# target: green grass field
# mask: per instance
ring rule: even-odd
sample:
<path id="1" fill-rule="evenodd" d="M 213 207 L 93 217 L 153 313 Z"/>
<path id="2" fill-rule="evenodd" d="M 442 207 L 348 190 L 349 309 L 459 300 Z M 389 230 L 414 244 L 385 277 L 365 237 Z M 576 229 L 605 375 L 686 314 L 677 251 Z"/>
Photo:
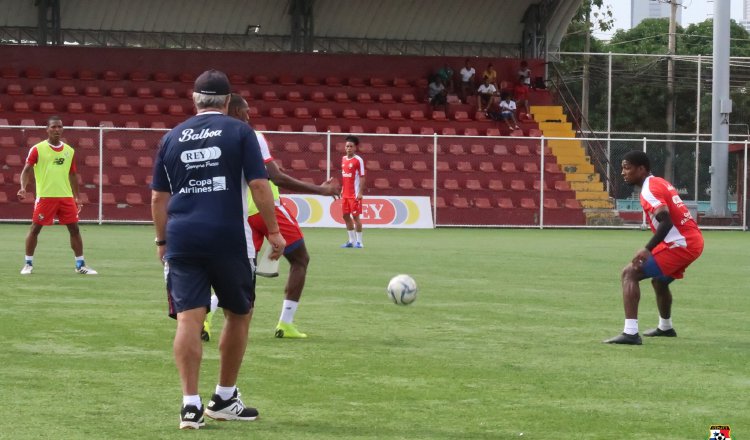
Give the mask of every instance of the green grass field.
<path id="1" fill-rule="evenodd" d="M 646 339 L 641 347 L 605 345 L 599 342 L 622 331 L 623 317 L 619 280 L 620 269 L 648 239 L 650 232 L 561 230 L 366 230 L 364 250 L 339 249 L 344 230 L 306 230 L 312 260 L 306 290 L 295 322 L 311 336 L 303 341 L 274 339 L 273 332 L 280 309 L 285 272 L 279 279 L 259 279 L 251 340 L 239 382 L 245 403 L 258 407 L 262 418 L 251 423 L 210 421 L 200 432 L 182 432 L 177 429 L 181 393 L 170 347 L 175 323 L 167 317 L 161 266 L 156 261 L 151 226 L 82 226 L 88 264 L 101 272 L 97 277 L 76 276 L 64 227 L 45 228 L 40 238 L 33 276 L 20 276 L 26 225 L 0 225 L 1 336 L 0 400 L 3 404 L 0 439 L 160 439 L 183 438 L 326 439 L 707 439 L 710 424 L 729 424 L 734 438 L 750 438 L 747 321 L 750 235 L 740 232 L 706 232 L 706 252 L 688 271 L 686 279 L 673 284 L 676 339 Z M 391 275 L 409 272 L 421 287 L 417 302 L 407 307 L 390 304 L 384 289 Z M 210 397 L 217 377 L 217 343 L 205 344 L 201 392 L 205 402 Z M 658 323 L 654 298 L 648 283 L 642 283 L 641 331 Z"/>

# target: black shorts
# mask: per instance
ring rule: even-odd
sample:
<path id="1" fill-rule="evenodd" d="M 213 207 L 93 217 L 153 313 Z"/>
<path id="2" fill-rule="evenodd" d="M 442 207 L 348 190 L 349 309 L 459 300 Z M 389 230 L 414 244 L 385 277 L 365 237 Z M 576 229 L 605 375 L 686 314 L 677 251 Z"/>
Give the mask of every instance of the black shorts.
<path id="1" fill-rule="evenodd" d="M 167 288 L 169 315 L 174 318 L 178 313 L 201 307 L 210 308 L 212 287 L 219 300 L 218 306 L 237 314 L 248 314 L 254 305 L 255 295 L 255 264 L 245 257 L 230 258 L 189 258 L 173 257 L 168 259 L 164 269 Z"/>

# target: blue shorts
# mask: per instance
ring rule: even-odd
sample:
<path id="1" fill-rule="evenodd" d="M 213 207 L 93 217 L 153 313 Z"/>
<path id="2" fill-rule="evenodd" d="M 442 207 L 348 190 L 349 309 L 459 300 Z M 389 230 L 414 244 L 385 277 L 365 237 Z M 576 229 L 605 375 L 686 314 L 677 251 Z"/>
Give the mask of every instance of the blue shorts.
<path id="1" fill-rule="evenodd" d="M 675 278 L 664 275 L 662 271 L 659 267 L 653 255 L 650 255 L 646 261 L 643 264 L 641 268 L 642 271 L 647 278 L 652 278 L 667 284 L 671 283 Z"/>
<path id="2" fill-rule="evenodd" d="M 177 313 L 201 307 L 210 308 L 212 286 L 219 301 L 218 306 L 237 314 L 248 314 L 254 305 L 255 295 L 255 264 L 245 257 L 231 258 L 190 258 L 172 257 L 167 259 L 165 266 L 165 275 L 170 317 L 176 318 Z"/>

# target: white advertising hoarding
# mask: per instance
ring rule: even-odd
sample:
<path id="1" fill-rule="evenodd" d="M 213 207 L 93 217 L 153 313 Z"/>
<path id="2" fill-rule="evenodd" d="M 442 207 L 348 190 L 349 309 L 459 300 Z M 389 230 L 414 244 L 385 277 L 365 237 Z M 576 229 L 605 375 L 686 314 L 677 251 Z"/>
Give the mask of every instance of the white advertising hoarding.
<path id="1" fill-rule="evenodd" d="M 429 197 L 387 196 L 366 196 L 362 202 L 362 211 L 360 218 L 363 226 L 371 228 L 411 228 L 428 229 L 434 227 Z M 301 227 L 340 227 L 344 226 L 341 200 L 326 196 L 310 195 L 282 194 L 281 199 L 286 209 L 295 216 Z"/>

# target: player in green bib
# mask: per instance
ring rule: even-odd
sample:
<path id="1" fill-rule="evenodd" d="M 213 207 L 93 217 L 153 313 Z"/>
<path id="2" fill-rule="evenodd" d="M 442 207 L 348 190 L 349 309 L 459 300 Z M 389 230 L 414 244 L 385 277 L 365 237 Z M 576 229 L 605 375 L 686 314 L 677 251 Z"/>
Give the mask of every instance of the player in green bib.
<path id="1" fill-rule="evenodd" d="M 80 274 L 95 275 L 96 271 L 86 265 L 83 254 L 83 244 L 78 224 L 79 219 L 78 214 L 82 206 L 79 196 L 75 162 L 75 151 L 71 146 L 62 142 L 63 123 L 58 116 L 52 116 L 48 119 L 47 128 L 48 139 L 35 145 L 30 149 L 21 176 L 21 186 L 17 194 L 21 201 L 28 197 L 27 188 L 30 184 L 33 172 L 36 189 L 36 197 L 31 227 L 25 241 L 25 263 L 20 274 L 27 275 L 33 272 L 33 258 L 38 240 L 38 236 L 44 226 L 52 225 L 56 216 L 60 224 L 66 225 L 70 235 L 70 242 L 75 258 L 75 271 Z"/>

